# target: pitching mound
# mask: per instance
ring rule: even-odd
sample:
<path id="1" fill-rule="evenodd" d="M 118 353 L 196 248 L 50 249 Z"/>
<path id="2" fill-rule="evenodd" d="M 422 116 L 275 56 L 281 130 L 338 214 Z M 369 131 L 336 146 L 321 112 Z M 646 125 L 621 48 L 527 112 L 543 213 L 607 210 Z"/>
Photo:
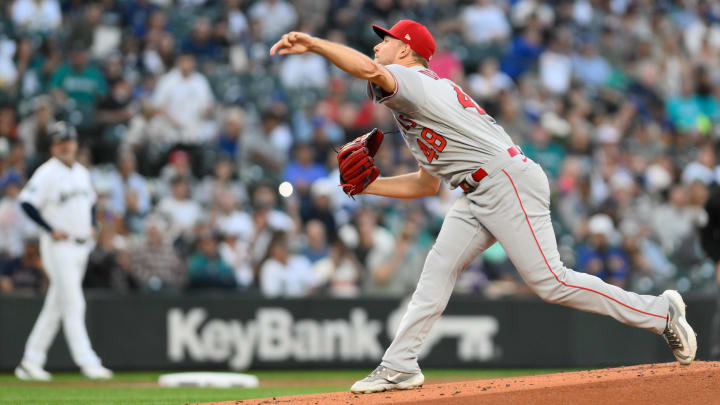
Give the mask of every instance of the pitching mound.
<path id="1" fill-rule="evenodd" d="M 432 404 L 451 405 L 511 405 L 522 404 L 545 405 L 607 404 L 648 405 L 699 405 L 720 404 L 720 362 L 704 362 L 696 361 L 690 366 L 681 366 L 676 363 L 656 364 L 555 374 L 426 385 L 420 389 L 360 395 L 347 392 L 283 397 L 217 403 L 213 405 L 326 405 L 330 404 L 355 405 L 428 405 Z"/>

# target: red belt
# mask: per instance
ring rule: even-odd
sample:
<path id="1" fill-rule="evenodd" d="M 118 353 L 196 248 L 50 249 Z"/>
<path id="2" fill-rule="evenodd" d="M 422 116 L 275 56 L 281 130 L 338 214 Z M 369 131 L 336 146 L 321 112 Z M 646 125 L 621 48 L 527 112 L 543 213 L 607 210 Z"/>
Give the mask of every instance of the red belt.
<path id="1" fill-rule="evenodd" d="M 471 174 L 473 180 L 478 183 L 489 174 L 482 168 L 480 168 Z M 460 182 L 459 186 L 465 193 L 469 193 L 475 190 L 476 186 L 472 186 L 464 180 Z M 516 146 L 512 146 L 507 149 L 508 154 L 513 157 L 519 154 L 523 154 L 520 148 Z"/>

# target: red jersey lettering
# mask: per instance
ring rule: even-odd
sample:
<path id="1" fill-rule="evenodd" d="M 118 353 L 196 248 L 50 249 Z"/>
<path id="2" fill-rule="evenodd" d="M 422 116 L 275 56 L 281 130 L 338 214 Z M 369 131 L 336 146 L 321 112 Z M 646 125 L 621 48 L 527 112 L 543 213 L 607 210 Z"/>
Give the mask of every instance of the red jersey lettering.
<path id="1" fill-rule="evenodd" d="M 431 163 L 433 159 L 437 159 L 439 157 L 436 151 L 431 148 L 419 139 L 417 139 L 417 142 L 419 146 L 422 150 L 426 157 L 428 161 L 428 163 Z"/>
<path id="2" fill-rule="evenodd" d="M 421 133 L 422 137 L 432 146 L 439 152 L 443 151 L 447 143 L 447 141 L 442 136 L 438 134 L 430 128 L 424 128 Z"/>
<path id="3" fill-rule="evenodd" d="M 486 113 L 484 109 L 479 106 L 476 102 L 465 93 L 456 85 L 452 84 L 453 88 L 457 94 L 457 98 L 459 102 L 463 108 L 468 108 L 470 107 L 475 109 L 480 114 L 485 115 Z"/>
<path id="4" fill-rule="evenodd" d="M 417 125 L 414 121 L 408 118 L 401 114 L 399 114 L 396 118 L 398 122 L 406 131 L 416 127 Z"/>

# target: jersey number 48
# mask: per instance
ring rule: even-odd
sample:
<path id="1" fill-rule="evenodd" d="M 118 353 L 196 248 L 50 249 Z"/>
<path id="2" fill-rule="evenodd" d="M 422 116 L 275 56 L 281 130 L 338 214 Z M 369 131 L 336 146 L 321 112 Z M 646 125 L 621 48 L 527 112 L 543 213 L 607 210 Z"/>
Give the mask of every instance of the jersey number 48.
<path id="1" fill-rule="evenodd" d="M 418 146 L 420 147 L 427 159 L 428 163 L 432 163 L 433 160 L 439 158 L 438 153 L 443 151 L 447 144 L 447 142 L 445 138 L 429 128 L 424 128 L 421 132 L 421 138 L 427 142 L 427 144 L 419 138 L 417 140 Z M 458 101 L 463 108 L 474 108 L 479 114 L 484 115 L 486 114 L 485 110 L 478 105 L 475 101 L 466 94 L 456 85 L 452 83 L 452 86 L 457 95 Z M 400 114 L 397 121 L 407 130 L 418 126 L 414 121 Z"/>
<path id="2" fill-rule="evenodd" d="M 435 159 L 439 158 L 438 152 L 442 152 L 444 149 L 447 143 L 446 139 L 429 128 L 424 128 L 421 132 L 421 136 L 427 143 L 423 142 L 418 137 L 417 142 L 427 159 L 428 163 L 430 163 Z M 417 127 L 417 123 L 411 119 L 401 114 L 397 116 L 398 123 L 406 130 Z"/>
<path id="3" fill-rule="evenodd" d="M 437 153 L 443 151 L 447 143 L 446 139 L 429 128 L 424 128 L 421 133 L 422 138 L 428 142 L 431 147 L 428 146 L 418 138 L 417 142 L 419 146 L 425 155 L 429 163 L 431 163 L 433 159 L 437 159 L 439 157 Z"/>

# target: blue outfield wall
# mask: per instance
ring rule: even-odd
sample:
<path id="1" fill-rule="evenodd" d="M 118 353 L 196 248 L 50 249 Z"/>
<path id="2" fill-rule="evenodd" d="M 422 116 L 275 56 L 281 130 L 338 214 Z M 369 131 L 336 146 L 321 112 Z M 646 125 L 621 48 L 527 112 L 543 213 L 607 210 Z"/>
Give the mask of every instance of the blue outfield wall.
<path id="1" fill-rule="evenodd" d="M 271 300 L 224 294 L 182 295 L 95 295 L 88 293 L 87 326 L 94 347 L 108 367 L 118 370 L 147 369 L 230 369 L 234 370 L 280 368 L 371 368 L 377 365 L 401 318 L 407 301 L 395 299 L 362 299 L 342 300 L 317 297 L 293 300 Z M 578 311 L 532 299 L 495 301 L 460 296 L 454 297 L 426 340 L 420 363 L 424 367 L 569 367 L 610 366 L 669 361 L 674 359 L 662 338 L 648 331 L 625 326 L 608 317 Z M 42 305 L 42 299 L 0 297 L 0 369 L 9 371 L 20 361 L 25 341 Z M 714 299 L 695 299 L 688 302 L 688 318 L 698 334 L 698 359 L 707 358 L 710 351 L 711 325 L 716 306 Z M 62 370 L 74 367 L 61 332 L 49 352 L 48 370 Z"/>

